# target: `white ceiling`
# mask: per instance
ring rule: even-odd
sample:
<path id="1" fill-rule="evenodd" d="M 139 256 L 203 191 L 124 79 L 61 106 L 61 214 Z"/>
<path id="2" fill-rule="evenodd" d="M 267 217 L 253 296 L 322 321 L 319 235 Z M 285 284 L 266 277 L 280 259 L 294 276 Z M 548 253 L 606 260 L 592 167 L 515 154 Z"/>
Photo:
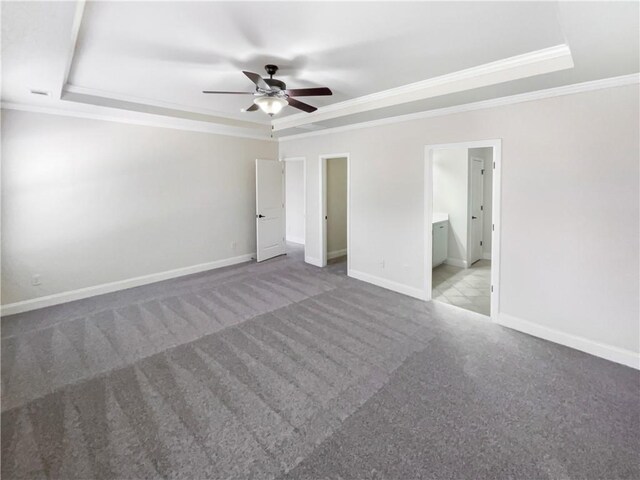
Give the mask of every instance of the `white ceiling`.
<path id="1" fill-rule="evenodd" d="M 282 68 L 277 76 L 291 87 L 329 86 L 335 94 L 331 97 L 310 97 L 303 100 L 320 107 L 518 55 L 562 44 L 570 46 L 575 68 L 319 122 L 327 127 L 424 110 L 631 73 L 639 72 L 638 2 L 393 2 L 86 2 L 74 50 L 73 35 L 77 2 L 2 2 L 2 96 L 4 102 L 57 105 L 69 109 L 88 109 L 87 104 L 109 106 L 122 110 L 150 111 L 148 105 L 165 108 L 153 113 L 240 126 L 269 123 L 269 118 L 260 112 L 241 114 L 240 109 L 250 105 L 252 96 L 202 95 L 202 89 L 251 91 L 253 87 L 240 70 L 262 73 L 265 63 L 276 63 Z M 69 92 L 62 101 L 54 95 L 62 89 L 68 61 L 71 65 L 67 80 Z M 36 97 L 28 92 L 31 88 L 52 91 L 52 97 Z M 294 108 L 285 108 L 280 117 L 298 113 Z M 289 132 L 307 131 L 297 128 Z"/>

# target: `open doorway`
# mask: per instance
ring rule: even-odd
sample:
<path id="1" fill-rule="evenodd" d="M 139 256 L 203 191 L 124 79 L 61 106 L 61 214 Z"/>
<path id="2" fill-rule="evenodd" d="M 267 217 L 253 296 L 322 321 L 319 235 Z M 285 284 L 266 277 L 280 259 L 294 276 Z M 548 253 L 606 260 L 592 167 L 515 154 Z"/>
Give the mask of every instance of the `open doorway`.
<path id="1" fill-rule="evenodd" d="M 304 157 L 284 158 L 285 170 L 285 204 L 286 232 L 287 254 L 291 255 L 300 254 L 301 258 L 304 258 L 306 220 L 306 163 Z"/>
<path id="2" fill-rule="evenodd" d="M 426 197 L 428 265 L 426 297 L 495 318 L 497 317 L 498 297 L 499 250 L 497 216 L 499 192 L 499 173 L 500 141 L 488 141 L 427 147 Z"/>
<path id="3" fill-rule="evenodd" d="M 349 212 L 349 154 L 336 154 L 334 155 L 324 155 L 320 157 L 321 177 L 321 203 L 322 211 L 321 220 L 322 266 L 332 265 L 332 269 L 343 269 L 346 274 L 348 262 L 349 224 L 348 218 Z"/>

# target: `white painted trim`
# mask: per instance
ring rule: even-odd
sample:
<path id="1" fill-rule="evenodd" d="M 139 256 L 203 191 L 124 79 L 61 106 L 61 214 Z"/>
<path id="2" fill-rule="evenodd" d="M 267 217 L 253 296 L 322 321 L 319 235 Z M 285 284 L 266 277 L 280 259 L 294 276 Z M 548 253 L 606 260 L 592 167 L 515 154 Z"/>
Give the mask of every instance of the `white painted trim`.
<path id="1" fill-rule="evenodd" d="M 323 260 L 314 257 L 306 256 L 305 257 L 305 263 L 306 263 L 319 267 L 323 268 L 322 261 Z"/>
<path id="2" fill-rule="evenodd" d="M 490 307 L 491 317 L 494 322 L 497 320 L 500 313 L 501 269 L 501 233 L 502 187 L 501 183 L 502 159 L 502 140 L 496 140 L 493 146 L 493 156 L 494 168 L 492 172 L 492 202 L 491 206 L 492 216 L 492 226 L 491 255 L 492 259 L 491 268 L 491 300 Z"/>
<path id="3" fill-rule="evenodd" d="M 432 229 L 433 207 L 433 151 L 438 149 L 457 148 L 470 148 L 493 147 L 493 162 L 496 166 L 493 170 L 492 189 L 492 221 L 493 227 L 491 251 L 492 260 L 491 271 L 491 282 L 492 288 L 490 314 L 492 321 L 497 322 L 500 308 L 500 247 L 501 225 L 501 176 L 502 154 L 502 139 L 474 141 L 444 144 L 425 145 L 424 158 L 424 216 L 425 221 L 423 233 L 425 249 L 424 262 L 425 274 L 424 295 L 426 300 L 431 300 L 432 296 Z M 448 258 L 445 263 L 455 259 Z"/>
<path id="4" fill-rule="evenodd" d="M 486 260 L 491 260 L 491 253 L 489 252 L 483 252 L 482 258 Z"/>
<path id="5" fill-rule="evenodd" d="M 287 236 L 286 239 L 287 242 L 296 244 L 300 245 L 304 245 L 304 239 L 297 237 L 293 237 Z"/>
<path id="6" fill-rule="evenodd" d="M 1 102 L 1 109 L 23 111 L 71 117 L 106 121 L 120 123 L 173 129 L 222 135 L 268 141 L 278 141 L 278 139 L 270 137 L 268 131 L 262 134 L 238 127 L 225 126 L 218 124 L 152 114 L 120 110 L 112 108 L 93 106 L 86 105 L 92 111 L 80 111 L 52 106 L 40 106 L 7 102 Z"/>
<path id="7" fill-rule="evenodd" d="M 227 120 L 252 124 L 253 123 L 263 126 L 271 125 L 271 121 L 261 121 L 249 120 L 240 113 L 236 114 L 203 108 L 190 106 L 130 95 L 126 95 L 118 93 L 68 84 L 64 85 L 64 92 L 69 93 L 82 95 L 110 100 L 166 109 L 221 118 Z M 83 104 L 94 105 L 91 103 L 85 102 L 73 99 L 68 100 L 70 101 Z M 263 117 L 251 117 L 254 119 Z"/>
<path id="8" fill-rule="evenodd" d="M 234 257 L 171 270 L 93 286 L 55 294 L 0 306 L 2 316 L 15 314 L 87 298 L 171 279 L 233 265 L 250 261 L 255 257 L 255 252 Z"/>
<path id="9" fill-rule="evenodd" d="M 506 314 L 501 313 L 498 317 L 497 323 L 505 327 L 559 344 L 602 358 L 640 370 L 640 354 L 635 352 L 581 337 L 544 326 Z"/>
<path id="10" fill-rule="evenodd" d="M 437 109 L 428 110 L 419 112 L 357 123 L 310 132 L 279 137 L 279 141 L 287 141 L 348 131 L 416 120 L 443 116 L 510 105 L 532 101 L 569 95 L 609 88 L 632 85 L 640 83 L 640 73 L 633 74 L 563 86 L 481 101 Z"/>
<path id="11" fill-rule="evenodd" d="M 327 183 L 326 179 L 327 175 L 327 160 L 335 158 L 346 158 L 347 162 L 347 275 L 349 275 L 351 262 L 351 257 L 348 252 L 350 252 L 350 220 L 351 198 L 351 165 L 349 153 L 336 153 L 334 154 L 323 154 L 319 156 L 319 169 L 320 173 L 319 178 L 320 183 L 319 187 L 320 195 L 319 199 L 320 211 L 320 220 L 319 229 L 321 252 L 321 259 L 322 267 L 326 267 L 328 258 L 327 247 L 327 232 L 325 218 L 327 210 L 327 193 L 326 191 Z"/>
<path id="12" fill-rule="evenodd" d="M 278 138 L 271 138 L 269 133 L 248 132 L 240 128 L 228 127 L 212 123 L 138 112 L 126 111 L 119 109 L 82 104 L 91 111 L 83 111 L 55 106 L 41 106 L 8 102 L 2 102 L 1 108 L 5 109 L 108 121 L 120 123 L 175 129 L 278 142 L 331 134 L 347 131 L 404 122 L 413 120 L 436 117 L 503 106 L 537 100 L 592 91 L 601 89 L 632 85 L 640 83 L 640 73 L 626 75 L 569 85 L 455 106 L 430 110 L 364 122 L 357 123 L 310 132 L 285 136 Z"/>
<path id="13" fill-rule="evenodd" d="M 465 268 L 467 268 L 468 261 L 449 257 L 448 256 L 443 263 L 454 266 L 467 269 Z"/>
<path id="14" fill-rule="evenodd" d="M 356 279 L 399 293 L 422 300 L 426 300 L 424 293 L 421 289 L 409 286 L 387 279 L 351 269 L 349 272 L 349 276 Z"/>
<path id="15" fill-rule="evenodd" d="M 72 26 L 69 47 L 65 62 L 65 68 L 56 97 L 58 98 L 62 98 L 72 67 L 77 45 L 77 41 L 79 34 L 86 4 L 86 0 L 76 0 L 76 4 Z"/>
<path id="16" fill-rule="evenodd" d="M 574 65 L 570 49 L 567 45 L 563 44 L 507 58 L 398 87 L 321 107 L 313 113 L 295 114 L 273 120 L 272 124 L 275 131 L 291 128 L 305 124 L 322 121 L 415 101 L 506 82 L 552 72 L 573 68 Z"/>
<path id="17" fill-rule="evenodd" d="M 319 231 L 320 249 L 321 247 L 320 255 L 321 267 L 325 267 L 327 265 L 326 250 L 327 241 L 326 216 L 327 207 L 326 194 L 326 185 L 327 167 L 326 160 L 319 156 L 319 174 L 320 172 L 319 181 L 319 198 L 320 218 Z"/>
<path id="18" fill-rule="evenodd" d="M 341 257 L 347 254 L 347 250 L 346 248 L 344 249 L 338 250 L 330 252 L 327 253 L 327 259 L 329 260 L 335 258 Z"/>

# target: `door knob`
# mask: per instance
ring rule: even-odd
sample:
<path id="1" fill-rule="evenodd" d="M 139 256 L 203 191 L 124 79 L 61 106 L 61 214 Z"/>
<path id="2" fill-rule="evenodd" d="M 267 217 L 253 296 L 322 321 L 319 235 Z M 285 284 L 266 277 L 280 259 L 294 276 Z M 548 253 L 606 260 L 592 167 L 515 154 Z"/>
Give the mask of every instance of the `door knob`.
<path id="1" fill-rule="evenodd" d="M 477 217 L 476 216 L 472 216 L 472 219 L 477 219 Z"/>
<path id="2" fill-rule="evenodd" d="M 257 215 L 257 218 L 265 218 L 265 216 L 261 214 Z"/>

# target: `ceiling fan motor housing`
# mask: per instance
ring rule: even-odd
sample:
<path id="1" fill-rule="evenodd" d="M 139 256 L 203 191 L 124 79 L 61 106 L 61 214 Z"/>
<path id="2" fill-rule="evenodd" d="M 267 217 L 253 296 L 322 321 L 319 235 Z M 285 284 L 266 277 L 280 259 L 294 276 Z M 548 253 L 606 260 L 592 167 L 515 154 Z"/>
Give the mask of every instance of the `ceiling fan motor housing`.
<path id="1" fill-rule="evenodd" d="M 273 79 L 273 75 L 275 75 L 278 70 L 278 66 L 271 64 L 265 65 L 266 73 L 272 78 L 264 78 L 263 80 L 271 87 L 281 91 L 286 90 L 286 84 L 279 80 Z"/>
<path id="2" fill-rule="evenodd" d="M 270 78 L 265 78 L 264 81 L 271 87 L 280 90 L 286 90 L 286 84 L 282 81 Z"/>

